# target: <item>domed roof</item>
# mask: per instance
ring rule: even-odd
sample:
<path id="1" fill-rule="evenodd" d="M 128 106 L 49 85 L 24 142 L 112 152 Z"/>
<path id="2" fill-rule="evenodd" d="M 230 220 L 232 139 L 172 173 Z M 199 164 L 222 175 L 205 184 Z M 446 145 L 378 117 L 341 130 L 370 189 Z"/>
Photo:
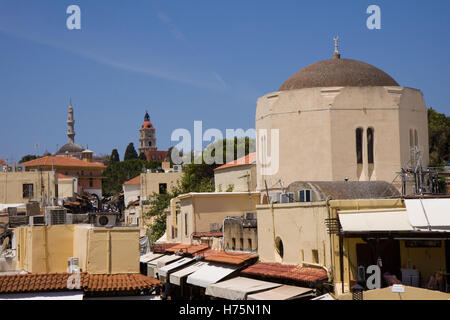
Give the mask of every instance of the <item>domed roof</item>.
<path id="1" fill-rule="evenodd" d="M 143 129 L 152 129 L 154 128 L 151 122 L 149 121 L 144 121 L 141 127 Z"/>
<path id="2" fill-rule="evenodd" d="M 72 143 L 68 143 L 64 145 L 58 150 L 57 154 L 76 153 L 80 153 L 84 151 L 85 149 L 85 148 L 78 144 Z"/>
<path id="3" fill-rule="evenodd" d="M 375 86 L 400 86 L 393 78 L 383 71 L 369 64 L 357 60 L 334 58 L 335 59 L 324 60 L 310 65 L 300 70 L 291 77 L 280 87 L 279 91 L 291 90 L 316 87 L 341 87 L 348 86 L 352 87 Z"/>

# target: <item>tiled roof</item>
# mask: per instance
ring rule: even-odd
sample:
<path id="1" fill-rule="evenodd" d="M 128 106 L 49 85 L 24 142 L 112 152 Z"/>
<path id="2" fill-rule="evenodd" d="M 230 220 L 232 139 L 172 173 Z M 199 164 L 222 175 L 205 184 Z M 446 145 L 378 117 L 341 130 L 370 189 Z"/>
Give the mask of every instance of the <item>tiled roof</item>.
<path id="1" fill-rule="evenodd" d="M 154 244 L 153 246 L 151 246 L 150 250 L 155 253 L 165 253 L 167 250 L 168 249 L 174 246 L 179 245 L 179 243 L 162 243 L 158 244 Z"/>
<path id="2" fill-rule="evenodd" d="M 58 174 L 58 179 L 74 179 L 66 175 L 59 173 Z"/>
<path id="3" fill-rule="evenodd" d="M 140 175 L 137 176 L 129 180 L 124 182 L 124 185 L 140 185 Z"/>
<path id="4" fill-rule="evenodd" d="M 141 292 L 149 292 L 162 284 L 159 280 L 139 274 L 110 274 L 98 275 L 81 273 L 81 288 L 86 294 L 95 295 L 139 294 Z M 67 273 L 55 273 L 51 274 L 21 274 L 0 276 L 0 294 L 22 293 L 45 292 L 64 291 L 68 291 L 67 284 L 67 280 L 71 274 Z"/>
<path id="5" fill-rule="evenodd" d="M 24 163 L 26 167 L 52 166 L 59 167 L 78 167 L 99 168 L 106 168 L 104 164 L 97 162 L 90 162 L 82 160 L 77 159 L 72 157 L 62 156 L 46 156 L 41 158 L 35 159 Z"/>
<path id="6" fill-rule="evenodd" d="M 326 280 L 328 277 L 326 272 L 324 269 L 312 267 L 305 267 L 293 265 L 287 265 L 279 263 L 266 263 L 262 262 L 253 265 L 240 272 L 244 275 L 254 276 L 258 276 L 280 280 L 290 280 L 299 282 L 314 283 L 318 281 Z"/>
<path id="7" fill-rule="evenodd" d="M 196 254 L 200 252 L 209 248 L 209 246 L 205 244 L 198 245 L 184 244 L 180 244 L 171 247 L 167 249 L 166 248 L 166 252 L 176 253 L 180 251 L 181 250 L 183 254 L 190 254 L 188 255 Z"/>
<path id="8" fill-rule="evenodd" d="M 222 237 L 223 235 L 223 233 L 221 232 L 196 232 L 198 233 L 193 233 L 193 235 L 191 235 L 195 238 L 208 237 Z"/>
<path id="9" fill-rule="evenodd" d="M 258 258 L 257 254 L 244 253 L 236 252 L 229 252 L 213 250 L 206 250 L 204 254 L 197 254 L 205 257 L 205 261 L 224 263 L 236 265 L 246 264 L 250 263 L 254 261 Z"/>
<path id="10" fill-rule="evenodd" d="M 225 164 L 221 166 L 214 169 L 214 171 L 220 170 L 228 168 L 242 166 L 251 164 L 256 163 L 256 152 L 252 152 L 254 153 L 249 153 L 249 154 L 243 157 L 237 159 L 231 162 Z"/>

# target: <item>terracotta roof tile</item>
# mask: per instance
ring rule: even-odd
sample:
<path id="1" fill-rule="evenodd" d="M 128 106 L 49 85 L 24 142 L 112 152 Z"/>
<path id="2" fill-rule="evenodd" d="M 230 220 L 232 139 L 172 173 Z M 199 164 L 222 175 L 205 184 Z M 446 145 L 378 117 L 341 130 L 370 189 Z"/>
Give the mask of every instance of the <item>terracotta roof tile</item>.
<path id="1" fill-rule="evenodd" d="M 89 162 L 71 157 L 63 156 L 47 156 L 25 162 L 25 166 L 28 167 L 52 166 L 59 167 L 79 167 L 100 168 L 106 168 L 104 164 L 97 162 Z"/>
<path id="2" fill-rule="evenodd" d="M 299 282 L 314 283 L 318 281 L 322 281 L 328 278 L 326 271 L 324 269 L 312 267 L 305 267 L 293 265 L 288 265 L 277 263 L 266 263 L 262 262 L 251 266 L 240 272 L 244 275 L 257 276 L 281 280 L 290 280 Z"/>
<path id="3" fill-rule="evenodd" d="M 223 235 L 223 233 L 221 232 L 196 232 L 198 233 L 193 233 L 193 235 L 191 235 L 195 238 L 208 237 L 222 237 Z"/>
<path id="4" fill-rule="evenodd" d="M 168 249 L 174 246 L 179 245 L 179 243 L 159 243 L 161 244 L 156 244 L 150 247 L 150 250 L 155 253 L 165 253 L 167 250 Z"/>
<path id="5" fill-rule="evenodd" d="M 140 175 L 137 176 L 129 180 L 124 182 L 124 185 L 140 185 Z"/>
<path id="6" fill-rule="evenodd" d="M 253 262 L 258 258 L 257 254 L 234 252 L 229 252 L 214 250 L 207 250 L 195 256 L 204 256 L 206 261 L 224 263 L 236 265 L 247 264 Z"/>
<path id="7" fill-rule="evenodd" d="M 186 244 L 179 244 L 166 249 L 166 252 L 176 253 L 182 251 L 183 254 L 187 254 L 190 255 L 200 253 L 200 252 L 209 248 L 209 246 L 205 244 L 198 245 Z"/>
<path id="8" fill-rule="evenodd" d="M 242 166 L 251 164 L 256 163 L 256 152 L 252 152 L 254 153 L 249 153 L 249 154 L 243 157 L 237 159 L 231 162 L 225 164 L 221 166 L 214 169 L 214 171 L 220 170 L 228 168 Z"/>
<path id="9" fill-rule="evenodd" d="M 58 174 L 58 179 L 74 179 L 66 175 L 59 173 Z"/>
<path id="10" fill-rule="evenodd" d="M 116 274 L 98 275 L 81 273 L 81 290 L 87 294 L 94 295 L 99 293 L 124 294 L 136 294 L 151 291 L 162 284 L 159 280 L 140 274 Z M 0 293 L 21 293 L 44 292 L 64 291 L 71 290 L 67 288 L 67 280 L 71 274 L 65 273 L 55 273 L 51 274 L 24 274 L 0 276 Z"/>

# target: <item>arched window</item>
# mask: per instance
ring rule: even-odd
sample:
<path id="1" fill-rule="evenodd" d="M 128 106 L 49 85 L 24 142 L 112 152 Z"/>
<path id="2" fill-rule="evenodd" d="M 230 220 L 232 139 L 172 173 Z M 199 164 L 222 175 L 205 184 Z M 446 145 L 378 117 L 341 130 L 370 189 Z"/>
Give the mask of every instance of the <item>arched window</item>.
<path id="1" fill-rule="evenodd" d="M 373 164 L 374 162 L 374 129 L 372 128 L 368 128 L 367 131 L 367 146 L 368 158 L 368 162 L 369 164 Z"/>
<path id="2" fill-rule="evenodd" d="M 358 164 L 362 164 L 363 163 L 362 146 L 362 141 L 363 129 L 361 128 L 357 128 L 356 131 L 356 152 L 357 162 Z"/>
<path id="3" fill-rule="evenodd" d="M 149 146 L 152 146 L 152 142 L 150 140 L 149 142 Z"/>

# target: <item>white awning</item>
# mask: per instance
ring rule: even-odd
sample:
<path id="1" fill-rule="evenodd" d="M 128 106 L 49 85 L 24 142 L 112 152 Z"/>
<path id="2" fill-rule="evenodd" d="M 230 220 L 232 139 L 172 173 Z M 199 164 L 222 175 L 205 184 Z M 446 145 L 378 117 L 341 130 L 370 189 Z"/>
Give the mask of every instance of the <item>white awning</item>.
<path id="1" fill-rule="evenodd" d="M 159 267 L 161 267 L 171 262 L 181 259 L 181 256 L 173 255 L 164 255 L 156 259 L 149 261 L 148 264 L 149 267 L 157 268 L 158 266 L 158 262 L 162 262 L 161 263 Z"/>
<path id="2" fill-rule="evenodd" d="M 140 262 L 143 263 L 147 263 L 151 261 L 159 258 L 163 256 L 163 254 L 156 253 L 150 252 L 145 254 L 141 256 L 140 257 Z"/>
<path id="3" fill-rule="evenodd" d="M 439 199 L 435 198 L 433 199 L 406 199 L 405 202 L 407 212 L 410 222 L 414 228 L 427 229 L 430 227 L 435 231 L 450 231 L 450 199 Z"/>
<path id="4" fill-rule="evenodd" d="M 283 285 L 276 288 L 261 292 L 257 293 L 249 294 L 246 300 L 290 300 L 302 297 L 302 296 L 307 295 L 313 292 L 312 288 L 307 288 L 287 285 Z"/>
<path id="5" fill-rule="evenodd" d="M 190 263 L 195 260 L 191 258 L 183 258 L 181 259 L 176 261 L 170 264 L 164 266 L 160 268 L 158 268 L 158 274 L 161 278 L 162 277 L 166 278 L 169 273 L 174 270 L 183 266 Z"/>
<path id="6" fill-rule="evenodd" d="M 338 211 L 340 223 L 344 232 L 372 232 L 379 231 L 377 232 L 396 231 L 412 231 L 414 230 L 409 221 L 406 211 L 393 210 L 378 210 L 353 210 L 349 211 L 341 210 Z"/>
<path id="7" fill-rule="evenodd" d="M 241 277 L 238 277 L 221 282 L 207 286 L 205 294 L 216 297 L 231 300 L 245 300 L 248 294 L 274 288 L 281 286 L 281 284 L 257 280 L 249 278 Z"/>
<path id="8" fill-rule="evenodd" d="M 180 286 L 183 278 L 184 278 L 198 270 L 202 267 L 208 264 L 207 262 L 200 261 L 186 267 L 180 270 L 170 274 L 170 283 Z"/>
<path id="9" fill-rule="evenodd" d="M 160 258 L 156 260 L 151 261 L 150 264 L 155 264 L 158 269 L 163 267 L 164 266 L 174 262 L 175 261 L 180 260 L 182 257 L 178 255 L 172 254 L 174 255 L 167 255 Z"/>
<path id="10" fill-rule="evenodd" d="M 205 288 L 209 285 L 213 284 L 221 280 L 234 272 L 239 268 L 238 266 L 222 264 L 215 264 L 211 263 L 202 267 L 187 277 L 187 283 Z"/>

